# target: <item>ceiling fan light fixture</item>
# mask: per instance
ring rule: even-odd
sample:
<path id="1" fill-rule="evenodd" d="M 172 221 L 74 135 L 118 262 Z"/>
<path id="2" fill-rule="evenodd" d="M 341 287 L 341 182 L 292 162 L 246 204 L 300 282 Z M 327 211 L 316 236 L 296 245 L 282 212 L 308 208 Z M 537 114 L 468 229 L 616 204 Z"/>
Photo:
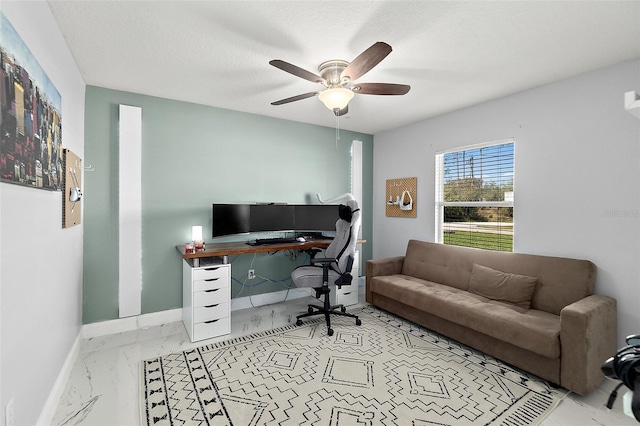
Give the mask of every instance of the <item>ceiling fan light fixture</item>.
<path id="1" fill-rule="evenodd" d="M 337 88 L 330 88 L 323 91 L 319 93 L 318 97 L 324 104 L 327 108 L 333 111 L 336 109 L 341 110 L 347 106 L 349 102 L 354 96 L 354 91 L 341 87 Z"/>
<path id="2" fill-rule="evenodd" d="M 352 62 L 336 59 L 323 62 L 318 68 L 319 75 L 306 70 L 282 60 L 271 60 L 269 64 L 286 72 L 314 83 L 321 83 L 324 88 L 320 91 L 314 91 L 272 102 L 271 105 L 282 105 L 316 96 L 317 95 L 327 108 L 331 110 L 338 117 L 348 113 L 348 104 L 355 94 L 378 95 L 405 95 L 410 89 L 410 85 L 385 83 L 358 83 L 348 88 L 347 87 L 372 69 L 392 51 L 391 46 L 383 42 L 376 42 L 355 58 Z"/>

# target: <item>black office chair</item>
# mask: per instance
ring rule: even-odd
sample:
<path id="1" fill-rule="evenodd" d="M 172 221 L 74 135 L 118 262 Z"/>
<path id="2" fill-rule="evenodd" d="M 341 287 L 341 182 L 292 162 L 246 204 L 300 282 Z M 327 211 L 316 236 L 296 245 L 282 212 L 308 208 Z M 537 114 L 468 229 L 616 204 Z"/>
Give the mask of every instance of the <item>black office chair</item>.
<path id="1" fill-rule="evenodd" d="M 301 318 L 319 315 L 325 315 L 328 336 L 334 335 L 331 326 L 330 315 L 337 315 L 351 317 L 356 319 L 356 325 L 361 325 L 361 320 L 355 315 L 346 312 L 346 308 L 342 304 L 331 306 L 329 300 L 330 286 L 335 284 L 339 289 L 343 285 L 351 285 L 353 280 L 351 272 L 354 259 L 360 225 L 360 211 L 356 200 L 348 200 L 346 205 L 342 205 L 338 208 L 339 218 L 336 223 L 336 237 L 326 249 L 324 258 L 311 258 L 311 266 L 302 266 L 295 269 L 292 273 L 292 280 L 297 287 L 310 287 L 314 289 L 316 299 L 324 294 L 324 302 L 322 306 L 308 304 L 308 312 L 297 317 L 296 325 L 302 325 Z"/>

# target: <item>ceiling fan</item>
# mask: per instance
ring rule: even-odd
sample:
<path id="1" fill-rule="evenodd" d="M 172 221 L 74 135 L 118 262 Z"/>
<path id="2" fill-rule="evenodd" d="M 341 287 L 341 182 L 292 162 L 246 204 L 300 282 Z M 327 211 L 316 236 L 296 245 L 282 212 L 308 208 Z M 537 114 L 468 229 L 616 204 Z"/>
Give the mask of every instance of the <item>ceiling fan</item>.
<path id="1" fill-rule="evenodd" d="M 385 58 L 392 50 L 391 46 L 383 42 L 376 42 L 358 56 L 350 63 L 343 60 L 332 60 L 324 62 L 318 67 L 318 75 L 289 63 L 281 60 L 271 60 L 269 64 L 286 72 L 315 83 L 320 83 L 326 88 L 322 90 L 310 92 L 272 102 L 271 105 L 281 105 L 312 97 L 317 95 L 327 108 L 333 111 L 337 117 L 348 113 L 348 104 L 355 94 L 380 95 L 403 95 L 409 92 L 411 86 L 402 84 L 382 83 L 353 83 L 359 78 L 369 71 Z"/>

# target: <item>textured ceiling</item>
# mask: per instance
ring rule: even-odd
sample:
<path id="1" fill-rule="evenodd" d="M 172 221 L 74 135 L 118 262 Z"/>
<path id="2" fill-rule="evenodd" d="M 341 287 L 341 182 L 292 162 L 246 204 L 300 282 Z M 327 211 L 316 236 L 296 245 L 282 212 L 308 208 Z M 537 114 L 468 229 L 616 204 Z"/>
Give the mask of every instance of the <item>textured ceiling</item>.
<path id="1" fill-rule="evenodd" d="M 373 134 L 613 64 L 640 57 L 640 1 L 338 1 L 81 1 L 49 1 L 50 7 L 87 84 L 331 127 L 336 125 L 336 117 L 315 97 L 280 106 L 269 105 L 273 101 L 323 88 L 318 84 L 293 76 L 267 64 L 272 59 L 280 59 L 316 73 L 318 65 L 328 59 L 352 60 L 376 41 L 388 42 L 394 51 L 357 82 L 381 82 L 410 84 L 412 90 L 405 96 L 355 95 L 348 114 L 340 118 L 340 128 Z M 628 90 L 640 90 L 640 84 Z"/>

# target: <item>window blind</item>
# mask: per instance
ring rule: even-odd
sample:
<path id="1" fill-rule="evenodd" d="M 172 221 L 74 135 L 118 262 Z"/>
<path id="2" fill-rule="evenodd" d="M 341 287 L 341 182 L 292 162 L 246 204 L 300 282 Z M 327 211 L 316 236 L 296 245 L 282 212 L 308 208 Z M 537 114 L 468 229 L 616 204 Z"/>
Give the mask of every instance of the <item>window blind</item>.
<path id="1" fill-rule="evenodd" d="M 514 153 L 514 140 L 479 145 L 442 153 L 436 154 L 436 186 L 435 190 L 436 220 L 436 241 L 441 243 L 507 251 L 513 251 Z"/>

